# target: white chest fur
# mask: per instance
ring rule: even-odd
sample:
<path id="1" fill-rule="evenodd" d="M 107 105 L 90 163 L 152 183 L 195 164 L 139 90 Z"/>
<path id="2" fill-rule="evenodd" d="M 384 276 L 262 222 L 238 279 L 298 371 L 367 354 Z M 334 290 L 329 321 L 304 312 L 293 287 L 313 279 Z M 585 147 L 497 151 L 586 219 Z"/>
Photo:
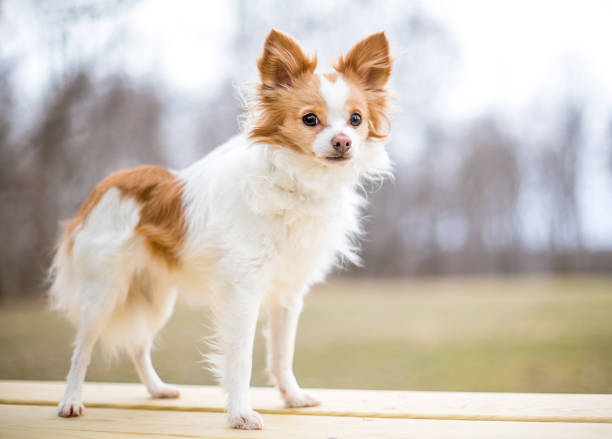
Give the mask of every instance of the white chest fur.
<path id="1" fill-rule="evenodd" d="M 202 271 L 198 263 L 215 263 L 215 277 L 229 272 L 233 276 L 258 277 L 258 285 L 265 276 L 273 284 L 306 285 L 322 279 L 340 257 L 357 262 L 352 237 L 359 232 L 359 208 L 363 198 L 355 191 L 359 175 L 356 169 L 323 169 L 312 165 L 310 160 L 303 160 L 294 153 L 250 144 L 240 135 L 191 167 L 177 174 L 185 181 L 185 200 L 188 229 L 185 252 L 186 265 L 192 267 L 192 271 Z M 216 282 L 230 282 L 217 278 Z"/>

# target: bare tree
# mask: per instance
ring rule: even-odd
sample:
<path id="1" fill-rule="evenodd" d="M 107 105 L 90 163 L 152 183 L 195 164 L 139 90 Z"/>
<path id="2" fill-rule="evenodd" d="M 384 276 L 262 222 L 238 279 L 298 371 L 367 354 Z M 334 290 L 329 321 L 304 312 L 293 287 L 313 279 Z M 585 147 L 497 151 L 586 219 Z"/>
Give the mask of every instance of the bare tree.
<path id="1" fill-rule="evenodd" d="M 464 142 L 468 152 L 462 167 L 458 183 L 458 191 L 468 224 L 468 246 L 479 250 L 511 247 L 518 241 L 516 205 L 519 192 L 519 174 L 514 142 L 500 131 L 494 120 L 485 119 L 476 122 L 468 132 Z"/>
<path id="2" fill-rule="evenodd" d="M 6 296 L 11 292 L 16 292 L 21 275 L 19 266 L 11 263 L 13 257 L 28 250 L 31 245 L 28 240 L 18 239 L 9 232 L 19 226 L 20 220 L 24 213 L 24 207 L 20 202 L 19 187 L 15 165 L 17 157 L 15 144 L 11 143 L 13 98 L 9 81 L 10 69 L 9 64 L 0 58 L 0 191 L 0 218 L 0 297 Z"/>
<path id="3" fill-rule="evenodd" d="M 553 253 L 557 253 L 577 249 L 581 249 L 583 244 L 579 211 L 576 191 L 582 147 L 583 106 L 580 102 L 568 100 L 560 111 L 560 119 L 557 131 L 557 137 L 551 140 L 552 144 L 546 145 L 539 158 L 539 165 L 540 185 L 549 208 L 549 236 L 550 248 Z"/>

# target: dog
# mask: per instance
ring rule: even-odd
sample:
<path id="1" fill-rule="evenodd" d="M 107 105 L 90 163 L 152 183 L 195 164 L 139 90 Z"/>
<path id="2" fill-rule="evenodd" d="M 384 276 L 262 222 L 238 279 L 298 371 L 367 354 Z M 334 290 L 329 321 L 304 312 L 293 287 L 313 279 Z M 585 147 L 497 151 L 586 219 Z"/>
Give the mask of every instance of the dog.
<path id="1" fill-rule="evenodd" d="M 140 378 L 153 398 L 179 398 L 179 389 L 162 381 L 152 365 L 150 353 L 154 337 L 171 315 L 178 294 L 191 302 L 207 304 L 213 316 L 214 340 L 209 360 L 226 395 L 229 426 L 240 429 L 263 429 L 263 420 L 251 407 L 249 392 L 254 336 L 260 310 L 265 311 L 267 326 L 267 363 L 270 374 L 288 407 L 318 406 L 318 398 L 300 388 L 292 370 L 295 335 L 304 297 L 313 283 L 321 282 L 333 267 L 345 261 L 358 263 L 357 240 L 361 231 L 360 212 L 365 203 L 364 182 L 382 180 L 392 172 L 385 145 L 389 132 L 389 95 L 387 85 L 392 67 L 388 41 L 383 31 L 366 37 L 335 62 L 333 73 L 315 73 L 317 59 L 306 56 L 292 36 L 271 29 L 258 62 L 260 80 L 242 132 L 189 167 L 176 171 L 150 165 L 116 172 L 100 182 L 87 197 L 74 217 L 65 223 L 50 270 L 51 284 L 49 291 L 52 306 L 65 312 L 78 328 L 65 393 L 58 407 L 58 416 L 71 417 L 83 414 L 82 387 L 93 347 L 98 341 L 109 350 L 128 352 Z"/>

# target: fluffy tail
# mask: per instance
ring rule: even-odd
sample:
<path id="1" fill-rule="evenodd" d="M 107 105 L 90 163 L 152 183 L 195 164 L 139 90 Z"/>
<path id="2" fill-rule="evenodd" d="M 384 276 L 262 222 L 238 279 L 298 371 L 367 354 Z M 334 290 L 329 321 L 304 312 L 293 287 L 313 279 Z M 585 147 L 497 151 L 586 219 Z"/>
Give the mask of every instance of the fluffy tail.
<path id="1" fill-rule="evenodd" d="M 63 236 L 56 247 L 54 257 L 48 273 L 48 277 L 50 284 L 48 292 L 50 303 L 52 309 L 61 311 L 66 314 L 69 319 L 75 323 L 78 323 L 80 316 L 79 303 L 76 291 L 74 267 L 71 249 L 70 250 L 71 243 L 68 237 Z"/>

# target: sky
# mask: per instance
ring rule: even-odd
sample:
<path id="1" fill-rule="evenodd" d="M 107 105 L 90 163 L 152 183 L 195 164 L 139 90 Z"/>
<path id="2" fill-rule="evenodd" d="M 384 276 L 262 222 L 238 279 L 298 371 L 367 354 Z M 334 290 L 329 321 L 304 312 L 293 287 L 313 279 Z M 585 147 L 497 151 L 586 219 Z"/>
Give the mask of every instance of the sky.
<path id="1" fill-rule="evenodd" d="M 524 1 L 430 0 L 419 3 L 421 9 L 440 21 L 450 34 L 460 54 L 452 78 L 440 100 L 445 112 L 451 118 L 469 117 L 489 109 L 513 110 L 520 109 L 539 93 L 555 92 L 547 89 L 563 85 L 553 83 L 565 81 L 560 72 L 560 65 L 580 64 L 577 74 L 587 76 L 578 82 L 589 93 L 596 93 L 609 102 L 612 97 L 612 58 L 610 54 L 612 2 L 603 0 L 563 1 Z M 119 62 L 122 69 L 137 77 L 155 76 L 165 85 L 187 95 L 204 94 L 207 85 L 214 84 L 230 66 L 226 65 L 223 51 L 228 49 L 218 36 L 231 32 L 235 26 L 230 2 L 148 0 L 139 3 L 126 14 L 111 19 L 113 26 L 97 25 L 97 34 L 88 33 L 86 38 L 79 38 L 80 50 L 85 53 L 98 50 L 112 40 L 111 33 L 121 28 L 122 42 L 114 50 L 115 56 L 106 68 L 113 70 Z M 35 24 L 23 11 L 31 2 L 9 2 L 5 9 L 13 28 L 3 36 L 15 42 L 8 49 L 9 55 L 20 57 L 27 52 L 19 74 L 23 83 L 42 84 L 40 70 L 48 67 L 38 51 L 45 46 L 45 32 L 38 38 L 27 29 Z M 26 87 L 22 93 L 34 96 L 40 94 L 39 87 Z M 597 85 L 589 89 L 589 83 Z M 214 68 L 209 64 L 214 59 Z M 83 33 L 88 30 L 85 23 Z"/>
<path id="2" fill-rule="evenodd" d="M 566 78 L 559 77 L 562 65 L 580 64 L 580 73 L 586 76 L 579 86 L 588 86 L 588 81 L 597 85 L 597 92 L 609 102 L 612 95 L 612 56 L 609 56 L 612 37 L 612 2 L 587 0 L 583 1 L 548 0 L 528 1 L 467 1 L 431 0 L 423 3 L 426 9 L 441 20 L 453 35 L 461 53 L 458 75 L 453 86 L 446 95 L 446 107 L 450 113 L 461 114 L 479 112 L 487 108 L 520 109 L 549 85 L 556 87 L 564 84 L 553 84 Z"/>
<path id="3" fill-rule="evenodd" d="M 586 238 L 591 247 L 612 247 L 612 185 L 606 168 L 608 148 L 599 141 L 608 127 L 602 123 L 612 115 L 612 59 L 610 48 L 612 40 L 612 1 L 601 0 L 563 1 L 539 1 L 429 0 L 419 2 L 419 8 L 439 21 L 449 34 L 458 53 L 455 65 L 435 103 L 439 117 L 449 122 L 470 120 L 490 111 L 502 116 L 511 130 L 522 130 L 525 117 L 548 118 L 547 107 L 539 107 L 547 96 L 552 103 L 570 93 L 587 97 L 591 103 L 587 123 L 593 141 L 583 163 L 580 193 Z M 190 98 L 203 97 L 218 85 L 223 77 L 231 73 L 225 52 L 232 49 L 219 35 L 231 33 L 236 25 L 230 2 L 148 0 L 140 2 L 126 13 L 97 24 L 97 33 L 90 33 L 87 22 L 74 32 L 87 37 L 76 39 L 77 53 L 97 52 L 111 44 L 113 56 L 100 66 L 100 74 L 119 69 L 136 78 L 143 78 L 156 84 L 168 94 Z M 48 72 L 54 69 L 53 60 L 46 56 L 52 32 L 30 32 L 31 26 L 40 26 L 31 15 L 23 12 L 32 2 L 8 2 L 4 8 L 5 20 L 0 29 L 0 38 L 8 39 L 2 55 L 19 61 L 15 77 L 19 95 L 18 104 L 27 107 L 40 99 L 49 83 Z M 401 5 L 402 1 L 384 2 L 380 5 Z M 254 63 L 248 75 L 255 75 Z"/>

